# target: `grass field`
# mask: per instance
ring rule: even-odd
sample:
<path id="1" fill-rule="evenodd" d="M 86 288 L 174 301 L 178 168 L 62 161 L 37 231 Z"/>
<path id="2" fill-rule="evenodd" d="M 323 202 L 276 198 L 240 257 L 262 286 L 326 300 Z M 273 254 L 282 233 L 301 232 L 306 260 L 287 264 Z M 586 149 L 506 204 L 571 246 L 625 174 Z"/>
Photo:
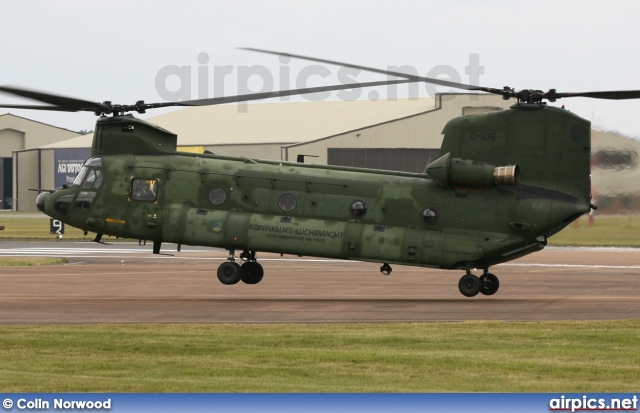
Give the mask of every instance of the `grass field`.
<path id="1" fill-rule="evenodd" d="M 595 216 L 593 226 L 589 226 L 589 218 L 585 216 L 576 221 L 560 232 L 549 239 L 549 244 L 556 246 L 600 246 L 623 247 L 640 247 L 640 215 L 627 215 L 625 216 Z"/>
<path id="2" fill-rule="evenodd" d="M 32 266 L 53 265 L 66 263 L 69 261 L 65 258 L 58 258 L 50 257 L 52 258 L 42 257 L 0 257 L 0 267 L 5 266 Z"/>
<path id="3" fill-rule="evenodd" d="M 636 392 L 640 384 L 640 320 L 635 321 L 512 323 L 501 322 L 303 325 L 99 325 L 77 326 L 0 326 L 0 388 L 8 392 L 414 392 Z"/>
<path id="4" fill-rule="evenodd" d="M 0 240 L 28 240 L 39 241 L 46 240 L 55 241 L 57 236 L 49 233 L 49 226 L 50 218 L 42 214 L 34 214 L 34 218 L 15 217 L 22 215 L 9 212 L 2 212 L 0 215 L 0 225 L 6 228 L 0 231 Z M 90 234 L 84 236 L 83 231 L 69 226 L 65 226 L 65 233 L 63 237 L 66 240 L 92 240 L 95 234 Z"/>
<path id="5" fill-rule="evenodd" d="M 557 392 L 636 392 L 640 385 L 640 320 L 625 321 L 513 323 L 498 322 L 301 325 L 153 325 L 0 326 L 0 388 L 7 392 Z M 549 240 L 551 245 L 640 246 L 640 216 L 624 217 L 598 217 L 592 228 L 585 217 Z M 0 239 L 55 240 L 48 232 L 48 218 L 20 218 L 2 214 Z M 93 235 L 84 236 L 81 231 L 67 227 L 66 239 L 92 239 Z"/>

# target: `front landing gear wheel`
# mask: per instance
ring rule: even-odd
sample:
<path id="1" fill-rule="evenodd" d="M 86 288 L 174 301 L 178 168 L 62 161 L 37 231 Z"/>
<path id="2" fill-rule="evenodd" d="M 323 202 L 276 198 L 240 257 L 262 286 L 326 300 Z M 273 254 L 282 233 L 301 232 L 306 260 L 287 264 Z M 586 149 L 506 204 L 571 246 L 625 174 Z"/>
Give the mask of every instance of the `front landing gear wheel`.
<path id="1" fill-rule="evenodd" d="M 480 292 L 485 295 L 493 295 L 498 291 L 499 287 L 499 281 L 497 277 L 493 274 L 489 273 L 485 273 L 479 278 L 481 285 Z"/>
<path id="2" fill-rule="evenodd" d="M 244 283 L 249 284 L 257 284 L 262 280 L 264 273 L 263 267 L 258 263 L 254 261 L 249 261 L 251 262 L 246 262 L 240 267 L 241 271 L 241 279 Z"/>
<path id="3" fill-rule="evenodd" d="M 217 275 L 220 282 L 226 285 L 231 285 L 235 284 L 239 282 L 241 278 L 241 268 L 237 263 L 233 262 L 223 262 L 219 267 L 217 271 Z"/>
<path id="4" fill-rule="evenodd" d="M 479 278 L 473 274 L 469 273 L 460 278 L 459 285 L 459 290 L 464 296 L 469 297 L 474 297 L 480 292 L 481 288 L 481 284 Z"/>
<path id="5" fill-rule="evenodd" d="M 392 271 L 392 269 L 389 264 L 385 263 L 383 263 L 383 264 L 380 268 L 380 272 L 385 275 L 389 275 Z"/>

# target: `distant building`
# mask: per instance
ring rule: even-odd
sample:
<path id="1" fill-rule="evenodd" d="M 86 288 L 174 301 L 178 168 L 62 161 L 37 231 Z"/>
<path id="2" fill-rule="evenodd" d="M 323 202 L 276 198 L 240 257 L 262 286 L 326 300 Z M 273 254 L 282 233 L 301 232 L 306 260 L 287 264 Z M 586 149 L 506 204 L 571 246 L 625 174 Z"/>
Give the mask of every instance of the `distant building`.
<path id="1" fill-rule="evenodd" d="M 592 179 L 593 201 L 599 208 L 599 212 L 618 214 L 640 211 L 640 140 L 634 139 L 611 132 L 592 130 Z"/>

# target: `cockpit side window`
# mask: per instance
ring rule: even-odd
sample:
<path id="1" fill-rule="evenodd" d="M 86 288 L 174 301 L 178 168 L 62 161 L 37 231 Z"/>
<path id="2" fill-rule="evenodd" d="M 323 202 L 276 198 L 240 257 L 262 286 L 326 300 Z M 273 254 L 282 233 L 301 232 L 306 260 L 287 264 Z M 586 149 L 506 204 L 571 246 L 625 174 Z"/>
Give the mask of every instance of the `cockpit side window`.
<path id="1" fill-rule="evenodd" d="M 74 207 L 81 209 L 88 210 L 90 209 L 96 195 L 96 192 L 90 191 L 81 191 L 78 195 L 75 202 Z"/>
<path id="2" fill-rule="evenodd" d="M 153 202 L 157 199 L 157 195 L 158 181 L 151 179 L 132 179 L 131 196 L 131 200 Z"/>
<path id="3" fill-rule="evenodd" d="M 93 186 L 94 189 L 98 189 L 102 183 L 103 177 L 102 171 L 98 170 L 95 171 L 96 175 L 96 178 L 95 182 Z"/>
<path id="4" fill-rule="evenodd" d="M 79 186 L 82 182 L 84 178 L 88 171 L 88 167 L 87 166 L 83 166 L 79 173 L 77 175 L 72 184 L 73 185 L 77 185 Z"/>
<path id="5" fill-rule="evenodd" d="M 73 181 L 72 185 L 81 185 L 85 177 L 89 170 L 89 167 L 102 167 L 102 159 L 98 157 L 95 158 L 91 158 L 87 160 Z M 87 181 L 92 178 L 92 182 L 96 180 L 97 174 L 92 177 L 88 177 Z M 85 182 L 84 188 L 88 188 Z"/>
<path id="6" fill-rule="evenodd" d="M 97 169 L 96 169 L 89 171 L 89 172 L 85 181 L 84 180 L 83 188 L 87 189 L 91 189 L 91 188 L 95 189 L 99 188 L 100 185 L 102 181 L 102 171 Z"/>
<path id="7" fill-rule="evenodd" d="M 86 161 L 85 165 L 88 166 L 93 166 L 97 167 L 102 166 L 102 162 L 101 158 L 97 157 L 95 158 L 90 158 L 90 159 Z"/>
<path id="8" fill-rule="evenodd" d="M 81 190 L 77 195 L 73 207 L 77 209 L 90 210 L 97 194 L 97 190 L 103 181 L 102 162 L 101 158 L 92 158 L 87 160 L 71 185 L 81 186 Z M 64 195 L 53 207 L 59 212 L 65 214 L 69 208 L 72 195 Z M 65 197 L 69 197 L 68 201 Z"/>
<path id="9" fill-rule="evenodd" d="M 96 179 L 96 174 L 94 170 L 93 170 L 88 173 L 88 176 L 83 185 L 83 188 L 91 188 L 93 185 Z"/>
<path id="10" fill-rule="evenodd" d="M 96 191 L 99 187 L 103 179 L 102 170 L 94 168 L 90 169 L 85 166 L 85 168 L 89 171 L 84 173 L 85 179 L 82 185 L 82 191 L 78 193 L 74 206 L 76 208 L 88 210 L 90 209 L 96 195 Z M 78 179 L 77 177 L 74 185 Z"/>

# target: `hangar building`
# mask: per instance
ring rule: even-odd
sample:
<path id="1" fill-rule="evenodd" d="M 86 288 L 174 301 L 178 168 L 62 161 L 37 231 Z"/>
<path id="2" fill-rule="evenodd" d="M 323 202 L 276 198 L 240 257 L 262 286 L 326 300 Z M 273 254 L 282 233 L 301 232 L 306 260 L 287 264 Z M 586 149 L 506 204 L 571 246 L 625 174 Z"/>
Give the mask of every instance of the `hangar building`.
<path id="1" fill-rule="evenodd" d="M 38 147 L 52 143 L 66 140 L 79 135 L 78 133 L 7 113 L 8 114 L 0 114 L 0 209 L 14 209 L 18 207 L 14 193 L 14 189 L 21 183 L 16 181 L 19 175 L 30 181 L 30 188 L 40 188 L 38 180 L 29 178 L 36 172 L 37 162 L 20 164 L 15 161 L 14 152 Z"/>
<path id="2" fill-rule="evenodd" d="M 300 155 L 304 155 L 304 162 L 311 163 L 362 167 L 413 172 L 422 172 L 429 158 L 438 154 L 442 139 L 441 131 L 447 122 L 456 116 L 508 109 L 514 102 L 498 95 L 482 94 L 439 94 L 434 98 L 383 100 L 300 102 L 236 104 L 188 108 L 145 119 L 178 135 L 179 150 L 198 152 L 208 151 L 221 155 L 289 161 L 298 161 Z M 89 156 L 93 136 L 73 134 L 73 138 L 40 146 L 36 149 L 13 150 L 13 169 L 17 178 L 13 190 L 14 210 L 35 211 L 35 199 L 37 194 L 27 188 L 55 188 L 73 180 L 77 170 Z M 610 133 L 594 132 L 593 151 L 600 154 L 600 162 L 594 161 L 594 185 L 600 198 L 607 197 L 608 181 L 617 178 L 608 176 L 613 170 L 610 165 L 623 158 L 627 163 L 624 182 L 640 179 L 640 169 L 637 164 L 638 142 Z M 624 147 L 623 151 L 612 154 L 610 147 Z M 635 197 L 640 201 L 640 193 Z"/>

